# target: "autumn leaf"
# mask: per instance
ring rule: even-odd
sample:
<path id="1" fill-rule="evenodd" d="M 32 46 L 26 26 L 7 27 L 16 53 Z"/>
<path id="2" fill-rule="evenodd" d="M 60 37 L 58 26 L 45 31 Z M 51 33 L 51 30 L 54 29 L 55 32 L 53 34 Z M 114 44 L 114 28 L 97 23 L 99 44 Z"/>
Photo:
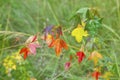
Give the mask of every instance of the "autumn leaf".
<path id="1" fill-rule="evenodd" d="M 55 51 L 57 56 L 59 56 L 61 52 L 62 48 L 66 49 L 67 51 L 68 47 L 66 43 L 64 43 L 66 42 L 59 38 L 55 39 L 54 38 L 49 46 L 50 47 L 55 47 Z"/>
<path id="2" fill-rule="evenodd" d="M 70 55 L 69 60 L 72 61 L 73 57 L 74 56 Z"/>
<path id="3" fill-rule="evenodd" d="M 24 59 L 26 59 L 29 53 L 30 54 L 36 54 L 36 48 L 39 48 L 40 46 L 40 45 L 37 39 L 37 35 L 33 36 L 31 36 L 26 40 L 25 45 L 26 43 L 25 47 L 24 47 L 20 50 L 20 54 L 24 53 L 22 54 L 24 54 Z"/>
<path id="4" fill-rule="evenodd" d="M 102 59 L 102 55 L 96 51 L 93 51 L 90 55 L 88 59 L 89 60 L 93 60 L 95 67 L 97 64 L 99 59 Z"/>
<path id="5" fill-rule="evenodd" d="M 70 68 L 71 64 L 71 62 L 66 62 L 65 65 L 65 70 L 68 70 Z"/>
<path id="6" fill-rule="evenodd" d="M 84 52 L 80 51 L 76 53 L 76 54 L 78 58 L 78 62 L 80 63 L 85 57 L 85 56 Z"/>
<path id="7" fill-rule="evenodd" d="M 59 25 L 56 29 L 56 31 L 58 35 L 62 35 L 63 34 L 62 31 L 62 27 L 60 26 Z"/>
<path id="8" fill-rule="evenodd" d="M 93 77 L 97 80 L 98 80 L 98 79 L 101 74 L 99 71 L 95 71 L 92 73 L 92 77 Z"/>
<path id="9" fill-rule="evenodd" d="M 24 58 L 25 60 L 30 52 L 30 50 L 26 47 L 25 47 L 20 50 L 20 54 L 24 53 L 22 54 L 24 54 Z"/>
<path id="10" fill-rule="evenodd" d="M 28 47 L 30 51 L 30 53 L 35 54 L 36 54 L 36 48 L 41 47 L 39 45 L 34 43 L 30 43 L 28 46 Z"/>
<path id="11" fill-rule="evenodd" d="M 25 44 L 29 44 L 30 43 L 38 41 L 37 40 L 37 35 L 33 35 L 35 36 L 31 36 L 26 40 Z"/>
<path id="12" fill-rule="evenodd" d="M 83 37 L 86 36 L 84 37 L 88 36 L 88 35 L 87 31 L 84 31 L 84 27 L 83 29 L 82 25 L 78 24 L 77 28 L 76 28 L 72 31 L 71 35 L 75 37 L 76 41 L 80 43 L 81 42 Z"/>
<path id="13" fill-rule="evenodd" d="M 41 36 L 41 39 L 44 40 L 45 40 L 46 44 L 49 46 L 53 39 L 53 36 L 50 34 L 48 34 L 45 39 L 44 35 Z"/>
<path id="14" fill-rule="evenodd" d="M 62 27 L 60 26 L 48 26 L 44 29 L 43 33 L 44 31 L 44 37 L 46 41 L 47 35 L 51 35 L 57 38 L 59 38 L 60 35 L 62 35 Z"/>

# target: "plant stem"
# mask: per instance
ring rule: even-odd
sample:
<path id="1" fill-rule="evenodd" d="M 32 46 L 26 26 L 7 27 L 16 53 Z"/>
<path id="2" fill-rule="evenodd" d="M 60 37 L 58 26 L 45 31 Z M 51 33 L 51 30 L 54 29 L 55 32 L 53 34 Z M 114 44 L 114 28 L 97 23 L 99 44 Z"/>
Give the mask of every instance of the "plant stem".
<path id="1" fill-rule="evenodd" d="M 31 36 L 32 34 L 25 33 L 19 32 L 7 31 L 0 31 L 1 34 L 6 34 L 4 35 L 11 34 L 15 34 L 20 35 Z"/>
<path id="2" fill-rule="evenodd" d="M 113 53 L 115 58 L 116 67 L 117 69 L 118 75 L 120 78 L 120 72 L 118 63 L 117 58 L 115 53 Z"/>
<path id="3" fill-rule="evenodd" d="M 10 16 L 11 8 L 8 3 L 8 7 L 7 5 L 8 9 L 7 20 L 5 28 L 5 31 L 7 31 L 9 26 L 10 21 L 9 20 Z M 6 42 L 8 42 L 4 40 L 6 36 L 6 33 L 3 37 L 2 43 L 2 47 L 1 48 L 3 49 L 5 45 Z M 1 54 L 0 56 L 2 59 L 3 50 L 1 50 Z"/>

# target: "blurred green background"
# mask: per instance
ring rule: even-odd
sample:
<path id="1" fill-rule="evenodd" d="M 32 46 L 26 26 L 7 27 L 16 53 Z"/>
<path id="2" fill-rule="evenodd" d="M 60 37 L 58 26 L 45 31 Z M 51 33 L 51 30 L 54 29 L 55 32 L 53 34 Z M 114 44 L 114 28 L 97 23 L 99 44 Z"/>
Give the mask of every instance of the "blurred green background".
<path id="1" fill-rule="evenodd" d="M 115 66 L 115 70 L 114 71 L 116 75 L 115 79 L 112 80 L 119 80 L 120 74 L 120 48 L 120 0 L 110 0 L 112 1 L 104 0 L 0 0 L 0 69 L 0 80 L 29 80 L 28 77 L 34 77 L 39 80 L 90 80 L 90 78 L 85 78 L 87 77 L 83 74 L 85 73 L 86 74 L 87 69 L 91 69 L 90 64 L 85 64 L 85 62 L 83 62 L 82 66 L 77 65 L 77 61 L 70 71 L 66 72 L 64 72 L 64 64 L 68 59 L 65 57 L 59 62 L 59 59 L 56 57 L 54 52 L 44 46 L 42 49 L 38 50 L 37 56 L 36 57 L 32 57 L 30 56 L 27 61 L 26 59 L 26 64 L 23 66 L 24 68 L 23 72 L 15 71 L 13 73 L 12 77 L 8 77 L 4 72 L 5 71 L 2 65 L 2 61 L 6 56 L 11 55 L 11 53 L 16 51 L 16 50 L 20 49 L 20 46 L 27 38 L 30 35 L 37 34 L 35 33 L 40 32 L 41 35 L 44 28 L 49 25 L 59 25 L 59 24 L 63 26 L 63 30 L 70 28 L 73 24 L 69 19 L 78 9 L 83 8 L 89 7 L 90 8 L 96 8 L 99 12 L 101 16 L 103 19 L 103 23 L 104 27 L 99 30 L 103 33 L 102 34 L 98 34 L 102 41 L 101 43 L 102 47 L 100 51 L 103 52 L 104 56 L 108 56 L 112 61 L 115 65 L 111 67 Z M 69 38 L 71 39 L 69 32 L 64 35 L 68 35 L 68 39 L 65 38 L 67 42 L 68 43 L 74 42 L 72 44 L 72 45 L 76 45 L 75 41 L 70 41 Z M 15 37 L 18 37 L 20 41 L 16 42 L 13 41 L 17 38 Z M 66 57 L 69 53 L 69 51 L 65 51 L 65 55 Z M 44 45 L 44 41 L 41 41 L 40 45 Z M 58 71 L 57 69 L 58 63 L 60 65 Z M 55 73 L 56 71 L 57 70 L 57 73 Z"/>

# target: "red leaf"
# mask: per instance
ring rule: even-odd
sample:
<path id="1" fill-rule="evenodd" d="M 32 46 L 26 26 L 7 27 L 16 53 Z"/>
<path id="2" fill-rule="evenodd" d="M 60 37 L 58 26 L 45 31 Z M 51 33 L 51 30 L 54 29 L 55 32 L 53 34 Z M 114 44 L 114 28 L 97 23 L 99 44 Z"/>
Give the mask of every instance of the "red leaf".
<path id="1" fill-rule="evenodd" d="M 70 62 L 73 58 L 73 57 L 71 54 L 69 58 L 70 58 Z"/>
<path id="2" fill-rule="evenodd" d="M 36 41 L 37 37 L 37 36 L 36 34 L 33 38 L 32 42 Z"/>
<path id="3" fill-rule="evenodd" d="M 100 72 L 96 71 L 92 73 L 92 77 L 95 77 L 96 80 L 98 80 L 99 76 L 100 76 Z"/>
<path id="4" fill-rule="evenodd" d="M 66 41 L 61 40 L 60 43 L 61 44 L 63 48 L 68 49 L 68 47 L 66 43 L 64 42 Z"/>
<path id="5" fill-rule="evenodd" d="M 83 60 L 85 56 L 84 52 L 80 51 L 81 52 L 77 52 L 76 54 L 78 57 L 78 61 L 79 63 Z"/>
<path id="6" fill-rule="evenodd" d="M 58 41 L 55 46 L 55 51 L 57 56 L 59 56 L 62 49 L 62 47 Z"/>
<path id="7" fill-rule="evenodd" d="M 56 41 L 55 42 L 54 38 L 48 47 L 53 47 L 54 46 Z"/>
<path id="8" fill-rule="evenodd" d="M 24 60 L 27 58 L 28 54 L 29 53 L 24 53 Z"/>
<path id="9" fill-rule="evenodd" d="M 24 53 L 22 54 L 24 54 L 24 59 L 26 59 L 30 51 L 29 50 L 27 47 L 25 47 L 20 50 L 20 54 Z"/>
<path id="10" fill-rule="evenodd" d="M 68 70 L 70 68 L 71 64 L 71 62 L 66 62 L 65 65 L 65 70 Z"/>

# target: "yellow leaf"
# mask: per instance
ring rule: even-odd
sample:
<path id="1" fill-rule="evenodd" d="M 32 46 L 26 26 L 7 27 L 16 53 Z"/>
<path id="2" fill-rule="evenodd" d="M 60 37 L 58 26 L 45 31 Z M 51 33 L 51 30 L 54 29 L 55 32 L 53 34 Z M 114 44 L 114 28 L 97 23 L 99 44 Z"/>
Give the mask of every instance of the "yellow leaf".
<path id="1" fill-rule="evenodd" d="M 97 64 L 99 59 L 102 59 L 102 55 L 96 51 L 93 51 L 89 57 L 88 59 L 91 60 L 93 60 L 95 67 Z"/>
<path id="2" fill-rule="evenodd" d="M 87 35 L 88 37 L 88 35 L 87 31 L 84 31 L 84 27 L 83 29 L 82 25 L 78 24 L 77 28 L 76 28 L 72 31 L 71 35 L 74 36 L 77 42 L 81 42 L 84 35 L 86 37 Z"/>

